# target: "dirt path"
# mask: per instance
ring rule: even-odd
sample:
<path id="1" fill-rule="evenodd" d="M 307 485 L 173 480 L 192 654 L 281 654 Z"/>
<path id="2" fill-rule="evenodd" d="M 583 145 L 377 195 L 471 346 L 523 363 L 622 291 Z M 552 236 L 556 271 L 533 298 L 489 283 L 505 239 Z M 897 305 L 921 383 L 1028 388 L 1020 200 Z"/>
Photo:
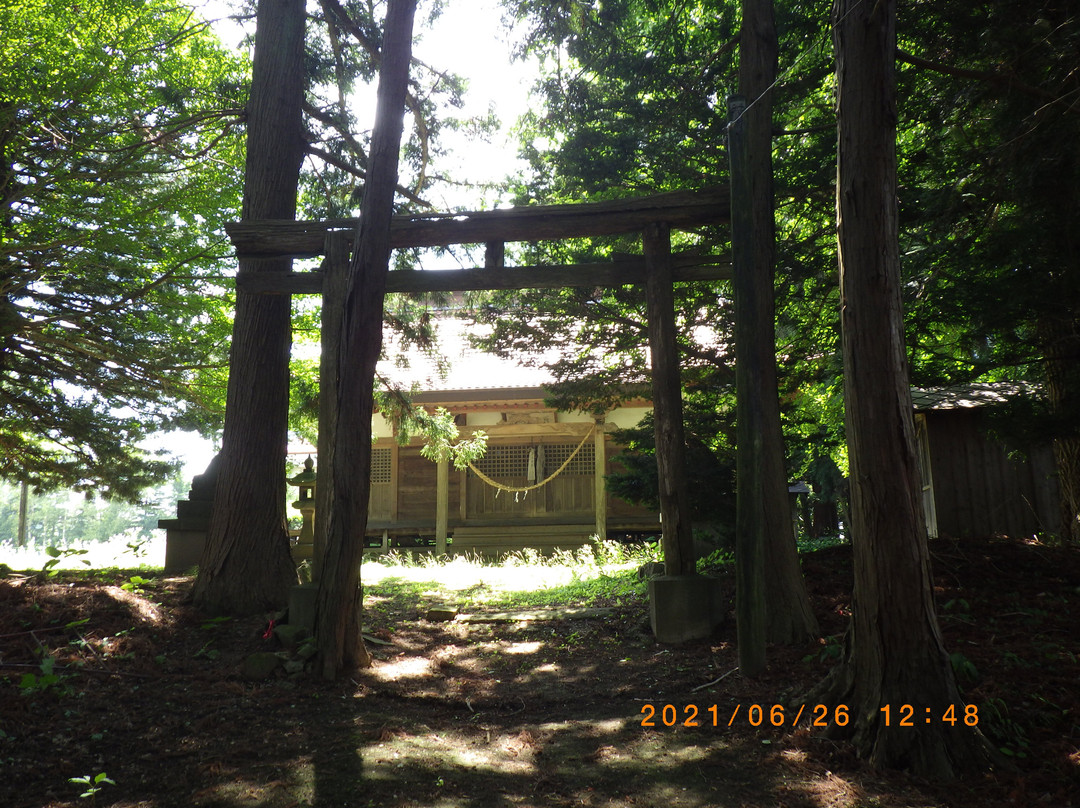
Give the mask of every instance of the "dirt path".
<path id="1" fill-rule="evenodd" d="M 1080 806 L 1080 631 L 1080 561 L 1076 552 L 1009 543 L 937 543 L 934 550 L 942 623 L 948 646 L 970 666 L 966 694 L 1020 764 L 1017 774 L 978 775 L 952 786 L 922 783 L 900 774 L 875 774 L 807 726 L 811 710 L 791 729 L 799 696 L 825 672 L 834 643 L 796 649 L 771 649 L 767 674 L 752 682 L 738 676 L 730 626 L 709 641 L 679 648 L 658 647 L 649 634 L 641 598 L 608 605 L 615 616 L 514 623 L 427 622 L 424 601 L 412 590 L 383 596 L 367 627 L 387 644 L 373 646 L 376 664 L 350 681 L 328 684 L 280 670 L 267 680 L 249 683 L 237 674 L 245 655 L 277 647 L 264 637 L 265 618 L 210 622 L 182 603 L 190 580 L 172 579 L 133 593 L 119 588 L 126 578 L 0 579 L 0 807 L 33 808 L 84 805 L 151 808 L 174 806 L 628 806 L 786 806 L 793 808 L 975 808 L 1018 805 Z M 818 615 L 830 636 L 843 631 L 850 590 L 850 553 L 840 547 L 804 558 Z M 101 774 L 114 781 L 89 798 L 70 778 Z M 41 668 L 42 648 L 56 660 L 52 681 Z M 781 728 L 769 724 L 773 705 L 784 709 Z M 753 704 L 765 707 L 755 727 Z"/>

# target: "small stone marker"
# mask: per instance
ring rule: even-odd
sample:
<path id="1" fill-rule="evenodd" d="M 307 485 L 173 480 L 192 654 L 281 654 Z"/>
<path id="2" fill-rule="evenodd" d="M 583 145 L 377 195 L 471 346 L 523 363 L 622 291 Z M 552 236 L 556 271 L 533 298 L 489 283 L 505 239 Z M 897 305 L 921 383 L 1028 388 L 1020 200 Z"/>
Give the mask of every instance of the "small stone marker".
<path id="1" fill-rule="evenodd" d="M 296 651 L 303 642 L 311 636 L 311 634 L 306 627 L 289 624 L 279 624 L 274 627 L 273 632 L 274 635 L 285 649 L 291 653 Z"/>
<path id="2" fill-rule="evenodd" d="M 241 666 L 241 675 L 243 679 L 250 681 L 257 681 L 269 678 L 285 661 L 275 652 L 256 652 L 245 658 Z"/>
<path id="3" fill-rule="evenodd" d="M 459 612 L 458 607 L 444 604 L 430 606 L 426 614 L 426 619 L 431 622 L 446 622 L 455 620 Z"/>

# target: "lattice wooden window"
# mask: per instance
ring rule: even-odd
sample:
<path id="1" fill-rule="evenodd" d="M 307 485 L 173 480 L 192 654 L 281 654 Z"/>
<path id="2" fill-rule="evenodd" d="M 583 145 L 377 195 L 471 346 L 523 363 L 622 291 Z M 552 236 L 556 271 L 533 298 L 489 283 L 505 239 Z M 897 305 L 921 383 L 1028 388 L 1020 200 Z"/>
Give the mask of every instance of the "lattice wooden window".
<path id="1" fill-rule="evenodd" d="M 489 446 L 485 455 L 474 464 L 481 472 L 495 480 L 527 477 L 530 451 L 537 450 L 538 446 L 522 445 L 497 445 Z M 568 444 L 544 444 L 543 449 L 543 467 L 540 471 L 540 477 L 544 478 L 556 471 L 577 448 L 577 442 Z M 595 446 L 591 444 L 585 444 L 562 473 L 572 475 L 592 475 L 594 471 Z"/>
<path id="2" fill-rule="evenodd" d="M 528 473 L 529 446 L 509 445 L 494 445 L 488 446 L 484 456 L 478 460 L 474 464 L 481 472 L 495 480 L 517 477 L 526 477 Z M 474 475 L 470 469 L 470 475 Z"/>
<path id="3" fill-rule="evenodd" d="M 593 475 L 594 471 L 595 446 L 591 443 L 585 443 L 562 473 L 573 475 Z M 545 445 L 545 476 L 549 475 L 560 467 L 577 447 L 577 443 L 561 444 Z"/>
<path id="4" fill-rule="evenodd" d="M 372 484 L 389 483 L 392 481 L 392 460 L 390 448 L 372 448 L 370 480 Z"/>

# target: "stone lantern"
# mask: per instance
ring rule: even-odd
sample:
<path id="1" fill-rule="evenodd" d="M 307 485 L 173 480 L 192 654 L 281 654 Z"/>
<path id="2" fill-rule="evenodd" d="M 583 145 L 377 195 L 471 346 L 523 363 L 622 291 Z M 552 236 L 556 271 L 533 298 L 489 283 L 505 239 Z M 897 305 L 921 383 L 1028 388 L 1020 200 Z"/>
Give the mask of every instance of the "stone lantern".
<path id="1" fill-rule="evenodd" d="M 289 484 L 296 486 L 299 491 L 299 499 L 291 504 L 300 511 L 303 519 L 300 534 L 292 550 L 294 559 L 298 564 L 303 561 L 312 562 L 314 551 L 314 516 L 316 504 L 315 493 L 317 475 L 314 469 L 314 462 L 309 454 L 304 464 L 304 470 L 288 480 Z"/>

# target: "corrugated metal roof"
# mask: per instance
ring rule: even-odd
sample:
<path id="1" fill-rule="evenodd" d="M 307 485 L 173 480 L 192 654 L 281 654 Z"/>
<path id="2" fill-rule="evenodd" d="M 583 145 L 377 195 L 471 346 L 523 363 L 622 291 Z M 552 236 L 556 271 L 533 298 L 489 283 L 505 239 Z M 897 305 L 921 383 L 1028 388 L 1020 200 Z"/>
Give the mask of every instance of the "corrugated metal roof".
<path id="1" fill-rule="evenodd" d="M 474 333 L 482 333 L 479 327 L 471 327 L 461 319 L 441 318 L 434 323 L 436 335 L 435 347 L 429 352 L 412 346 L 405 347 L 388 335 L 384 350 L 386 357 L 378 364 L 378 373 L 399 387 L 427 392 L 540 388 L 553 382 L 554 378 L 546 368 L 529 366 L 471 348 L 468 337 Z M 543 361 L 554 360 L 558 356 L 540 356 Z"/>
<path id="2" fill-rule="evenodd" d="M 914 409 L 920 411 L 974 408 L 1005 403 L 1011 398 L 1019 396 L 1030 396 L 1038 394 L 1038 389 L 1033 385 L 1022 383 L 997 382 L 999 383 L 977 383 L 925 389 L 915 388 L 911 389 Z"/>

